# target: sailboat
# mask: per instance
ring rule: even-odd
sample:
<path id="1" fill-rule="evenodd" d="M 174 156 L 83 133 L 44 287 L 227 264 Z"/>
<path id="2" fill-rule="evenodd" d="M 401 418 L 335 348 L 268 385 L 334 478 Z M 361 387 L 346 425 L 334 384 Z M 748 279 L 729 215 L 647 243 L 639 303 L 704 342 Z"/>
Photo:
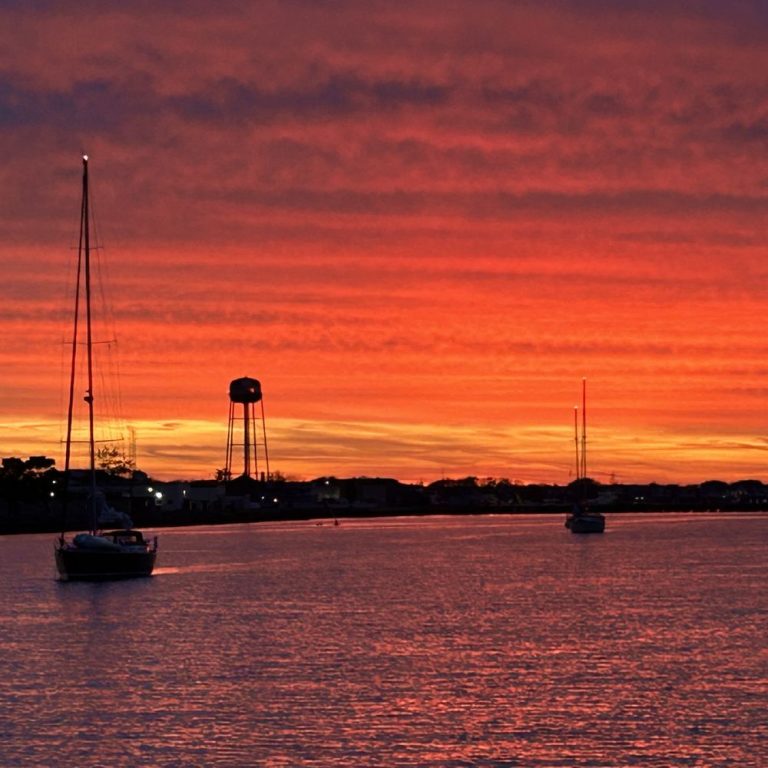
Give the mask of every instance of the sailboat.
<path id="1" fill-rule="evenodd" d="M 566 519 L 565 526 L 570 529 L 572 533 L 586 534 L 591 533 L 603 533 L 605 528 L 605 516 L 601 513 L 588 508 L 586 498 L 587 465 L 586 456 L 586 377 L 582 382 L 582 429 L 579 437 L 578 408 L 574 408 L 574 428 L 576 452 L 576 488 L 579 495 Z"/>
<path id="2" fill-rule="evenodd" d="M 86 357 L 87 387 L 84 399 L 87 405 L 89 461 L 89 492 L 87 502 L 90 524 L 90 529 L 67 540 L 63 530 L 55 546 L 55 560 L 61 580 L 105 580 L 151 576 L 154 567 L 157 550 L 157 537 L 151 543 L 145 539 L 141 531 L 133 529 L 130 519 L 123 515 L 123 527 L 117 530 L 100 531 L 100 516 L 107 509 L 104 497 L 97 488 L 94 419 L 94 374 L 91 293 L 91 253 L 88 166 L 88 155 L 82 157 L 83 165 L 80 231 L 75 298 L 65 457 L 63 511 L 62 516 L 64 530 L 70 486 L 73 427 L 74 399 L 79 347 L 84 346 Z M 85 322 L 85 344 L 81 340 L 81 321 Z"/>

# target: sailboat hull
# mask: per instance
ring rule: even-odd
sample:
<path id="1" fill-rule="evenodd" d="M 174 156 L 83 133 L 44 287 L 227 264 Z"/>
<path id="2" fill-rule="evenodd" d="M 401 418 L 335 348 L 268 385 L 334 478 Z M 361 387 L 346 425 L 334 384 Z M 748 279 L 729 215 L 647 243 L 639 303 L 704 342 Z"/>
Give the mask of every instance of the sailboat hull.
<path id="1" fill-rule="evenodd" d="M 601 514 L 580 514 L 569 516 L 566 521 L 566 526 L 570 529 L 572 533 L 582 534 L 597 533 L 603 533 L 605 528 L 605 517 Z"/>
<path id="2" fill-rule="evenodd" d="M 64 546 L 56 549 L 55 555 L 57 570 L 62 581 L 97 581 L 147 577 L 151 576 L 155 564 L 156 550 L 133 552 L 88 550 Z"/>

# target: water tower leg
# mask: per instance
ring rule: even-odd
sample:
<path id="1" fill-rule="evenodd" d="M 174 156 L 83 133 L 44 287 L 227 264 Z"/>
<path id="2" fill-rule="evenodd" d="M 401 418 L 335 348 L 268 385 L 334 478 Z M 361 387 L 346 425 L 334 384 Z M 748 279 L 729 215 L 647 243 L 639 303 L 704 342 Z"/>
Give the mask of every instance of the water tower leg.
<path id="1" fill-rule="evenodd" d="M 244 469 L 243 473 L 245 477 L 250 477 L 251 473 L 250 444 L 251 440 L 250 435 L 250 403 L 243 403 L 243 418 L 244 440 Z"/>
<path id="2" fill-rule="evenodd" d="M 261 414 L 263 437 L 264 449 L 266 476 L 268 482 L 271 478 L 269 464 L 269 457 L 267 443 L 265 420 L 264 401 L 262 396 L 261 405 Z"/>
<path id="3" fill-rule="evenodd" d="M 234 412 L 234 403 L 230 401 L 229 405 L 228 424 L 227 441 L 225 463 L 225 479 L 231 479 L 233 446 L 234 424 L 235 413 Z"/>

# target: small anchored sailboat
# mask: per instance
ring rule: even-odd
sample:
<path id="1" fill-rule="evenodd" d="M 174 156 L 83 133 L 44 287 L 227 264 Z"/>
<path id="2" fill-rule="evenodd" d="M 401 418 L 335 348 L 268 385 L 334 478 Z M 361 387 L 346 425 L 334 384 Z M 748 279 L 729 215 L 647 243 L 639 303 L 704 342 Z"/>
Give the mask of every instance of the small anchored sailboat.
<path id="1" fill-rule="evenodd" d="M 605 528 L 605 517 L 602 513 L 588 509 L 586 496 L 587 472 L 586 447 L 587 443 L 586 430 L 586 379 L 582 380 L 582 425 L 581 436 L 579 432 L 578 407 L 574 409 L 574 427 L 576 454 L 576 482 L 575 487 L 577 494 L 571 513 L 567 516 L 565 525 L 573 533 L 585 534 L 590 533 L 603 533 Z"/>
<path id="2" fill-rule="evenodd" d="M 89 460 L 89 490 L 87 501 L 90 524 L 88 532 L 78 533 L 71 540 L 66 539 L 63 530 L 55 546 L 55 560 L 61 580 L 105 580 L 151 576 L 154 567 L 157 550 L 157 537 L 149 543 L 140 531 L 134 530 L 126 514 L 119 517 L 122 528 L 105 532 L 98 528 L 106 511 L 114 514 L 114 510 L 108 510 L 104 497 L 97 488 L 94 419 L 94 375 L 91 296 L 91 255 L 88 168 L 88 158 L 85 154 L 83 161 L 82 194 L 74 315 L 65 458 L 63 506 L 62 516 L 65 525 L 70 487 L 73 432 L 74 397 L 78 366 L 78 347 L 85 346 L 87 387 L 84 399 L 87 405 Z M 81 323 L 85 324 L 83 345 Z"/>

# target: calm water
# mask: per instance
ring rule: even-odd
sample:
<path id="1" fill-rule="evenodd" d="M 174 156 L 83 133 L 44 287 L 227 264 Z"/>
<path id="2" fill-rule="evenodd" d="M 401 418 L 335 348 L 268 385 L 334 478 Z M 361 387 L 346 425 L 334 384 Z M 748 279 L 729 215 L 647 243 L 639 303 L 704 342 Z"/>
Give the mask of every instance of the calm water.
<path id="1" fill-rule="evenodd" d="M 603 537 L 577 537 L 565 531 L 561 517 L 490 517 L 343 521 L 339 528 L 300 523 L 161 531 L 160 566 L 152 579 L 108 584 L 62 584 L 53 579 L 53 536 L 0 537 L 0 765 L 5 766 L 629 766 L 767 766 L 768 516 L 611 516 Z"/>

